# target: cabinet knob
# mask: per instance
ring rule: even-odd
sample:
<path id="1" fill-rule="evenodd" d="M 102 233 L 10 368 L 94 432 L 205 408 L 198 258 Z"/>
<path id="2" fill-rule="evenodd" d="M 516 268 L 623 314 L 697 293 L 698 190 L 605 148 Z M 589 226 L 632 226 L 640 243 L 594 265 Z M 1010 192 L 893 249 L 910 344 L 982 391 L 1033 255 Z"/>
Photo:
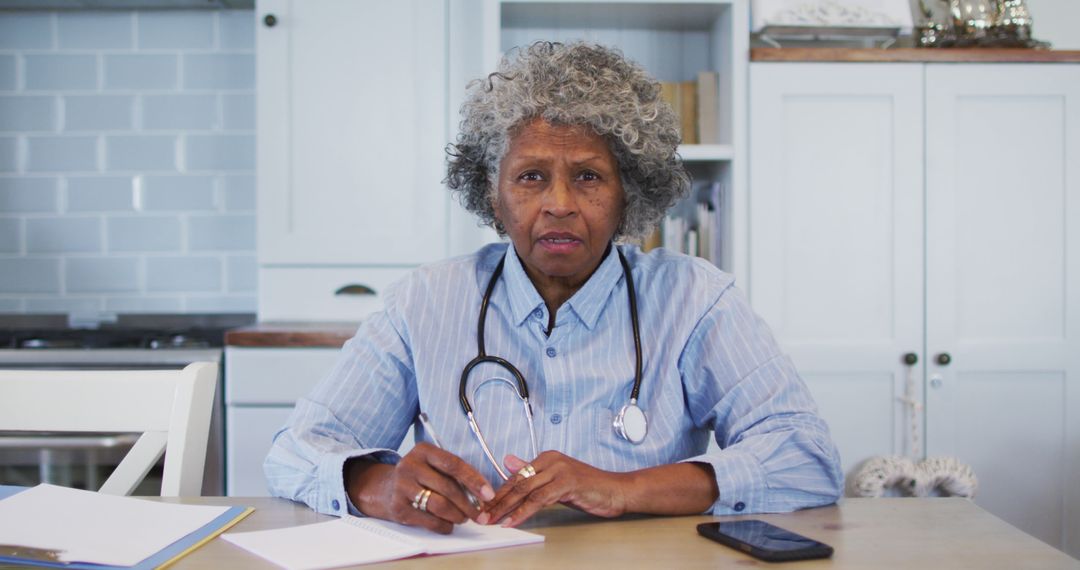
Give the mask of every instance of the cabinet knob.
<path id="1" fill-rule="evenodd" d="M 916 353 L 912 352 L 909 352 L 903 355 L 903 363 L 909 366 L 912 366 L 918 363 L 918 357 Z"/>
<path id="2" fill-rule="evenodd" d="M 266 14 L 263 19 L 265 26 L 269 27 L 273 27 L 277 24 L 278 20 L 274 14 Z"/>
<path id="3" fill-rule="evenodd" d="M 337 289 L 333 295 L 338 296 L 345 295 L 349 296 L 372 295 L 376 295 L 376 291 L 366 285 L 358 284 L 348 284 Z"/>
<path id="4" fill-rule="evenodd" d="M 936 361 L 939 365 L 944 366 L 948 366 L 951 362 L 951 356 L 947 353 L 941 353 L 936 356 Z"/>
<path id="5" fill-rule="evenodd" d="M 943 385 L 943 379 L 937 375 L 933 375 L 930 380 L 930 384 L 931 388 L 936 389 L 940 389 Z"/>

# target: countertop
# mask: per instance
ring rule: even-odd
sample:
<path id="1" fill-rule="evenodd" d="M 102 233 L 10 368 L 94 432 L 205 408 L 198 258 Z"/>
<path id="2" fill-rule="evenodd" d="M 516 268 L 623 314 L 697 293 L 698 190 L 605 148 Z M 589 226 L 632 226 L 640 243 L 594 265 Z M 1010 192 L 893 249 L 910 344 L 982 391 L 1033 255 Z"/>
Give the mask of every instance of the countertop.
<path id="1" fill-rule="evenodd" d="M 958 48 L 825 48 L 800 48 L 752 48 L 750 59 L 755 62 L 925 62 L 952 63 L 1080 63 L 1080 51 L 1020 49 Z"/>
<path id="2" fill-rule="evenodd" d="M 322 347 L 339 348 L 354 335 L 359 323 L 327 322 L 264 322 L 249 326 L 230 330 L 225 335 L 225 346 L 254 347 Z"/>

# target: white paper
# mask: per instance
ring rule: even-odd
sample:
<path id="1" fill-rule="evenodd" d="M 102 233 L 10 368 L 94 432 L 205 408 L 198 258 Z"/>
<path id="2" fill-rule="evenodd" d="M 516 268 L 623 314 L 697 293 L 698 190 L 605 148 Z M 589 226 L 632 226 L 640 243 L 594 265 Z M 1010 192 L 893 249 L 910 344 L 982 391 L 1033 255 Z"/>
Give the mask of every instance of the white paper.
<path id="1" fill-rule="evenodd" d="M 443 554 L 497 548 L 542 542 L 545 537 L 515 529 L 480 525 L 471 522 L 456 526 L 451 535 L 439 535 L 425 529 L 405 526 L 382 520 L 345 517 L 332 521 L 307 525 L 260 531 L 226 533 L 222 538 L 288 570 L 317 570 L 393 560 L 421 554 Z"/>
<path id="2" fill-rule="evenodd" d="M 15 545 L 37 548 L 62 550 L 61 560 L 67 562 L 86 562 L 106 565 L 133 566 L 222 515 L 229 507 L 169 504 L 42 484 L 0 501 L 0 544 Z"/>

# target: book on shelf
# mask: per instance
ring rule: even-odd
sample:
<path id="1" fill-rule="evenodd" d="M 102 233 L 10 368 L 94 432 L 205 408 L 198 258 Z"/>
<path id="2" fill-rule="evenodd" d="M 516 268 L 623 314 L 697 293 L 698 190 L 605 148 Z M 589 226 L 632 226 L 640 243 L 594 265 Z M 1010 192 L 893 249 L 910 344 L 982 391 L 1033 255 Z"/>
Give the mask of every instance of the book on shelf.
<path id="1" fill-rule="evenodd" d="M 695 80 L 680 82 L 661 82 L 661 98 L 669 104 L 679 119 L 682 144 L 714 144 L 719 143 L 718 107 L 719 103 L 719 73 L 710 71 L 701 71 Z"/>
<path id="2" fill-rule="evenodd" d="M 641 247 L 643 251 L 647 252 L 658 247 L 706 259 L 718 267 L 723 267 L 723 235 L 725 228 L 723 223 L 724 185 L 718 181 L 697 187 L 691 205 L 681 204 L 676 206 L 665 216 L 660 225 L 651 235 L 642 240 Z"/>

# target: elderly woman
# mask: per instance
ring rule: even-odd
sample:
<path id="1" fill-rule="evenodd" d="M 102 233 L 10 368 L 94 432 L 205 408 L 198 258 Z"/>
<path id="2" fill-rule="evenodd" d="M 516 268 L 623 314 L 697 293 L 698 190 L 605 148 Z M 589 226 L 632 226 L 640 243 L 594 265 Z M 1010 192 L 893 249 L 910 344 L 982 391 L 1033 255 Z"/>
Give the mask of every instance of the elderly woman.
<path id="1" fill-rule="evenodd" d="M 472 86 L 457 143 L 450 152 L 448 183 L 467 208 L 509 240 L 469 255 L 421 268 L 387 292 L 384 310 L 368 319 L 344 347 L 336 367 L 296 409 L 267 456 L 266 472 L 273 494 L 302 501 L 323 513 L 369 515 L 445 533 L 468 519 L 487 524 L 517 525 L 547 505 L 561 503 L 605 518 L 630 513 L 676 514 L 786 511 L 835 502 L 843 485 L 837 453 L 804 383 L 728 275 L 702 260 L 659 250 L 646 253 L 618 242 L 648 233 L 690 185 L 676 152 L 679 137 L 676 116 L 660 98 L 659 84 L 618 52 L 594 45 L 536 43 L 501 64 L 498 72 Z M 395 451 L 413 424 L 418 443 L 403 457 Z M 706 452 L 711 434 L 721 449 Z"/>

